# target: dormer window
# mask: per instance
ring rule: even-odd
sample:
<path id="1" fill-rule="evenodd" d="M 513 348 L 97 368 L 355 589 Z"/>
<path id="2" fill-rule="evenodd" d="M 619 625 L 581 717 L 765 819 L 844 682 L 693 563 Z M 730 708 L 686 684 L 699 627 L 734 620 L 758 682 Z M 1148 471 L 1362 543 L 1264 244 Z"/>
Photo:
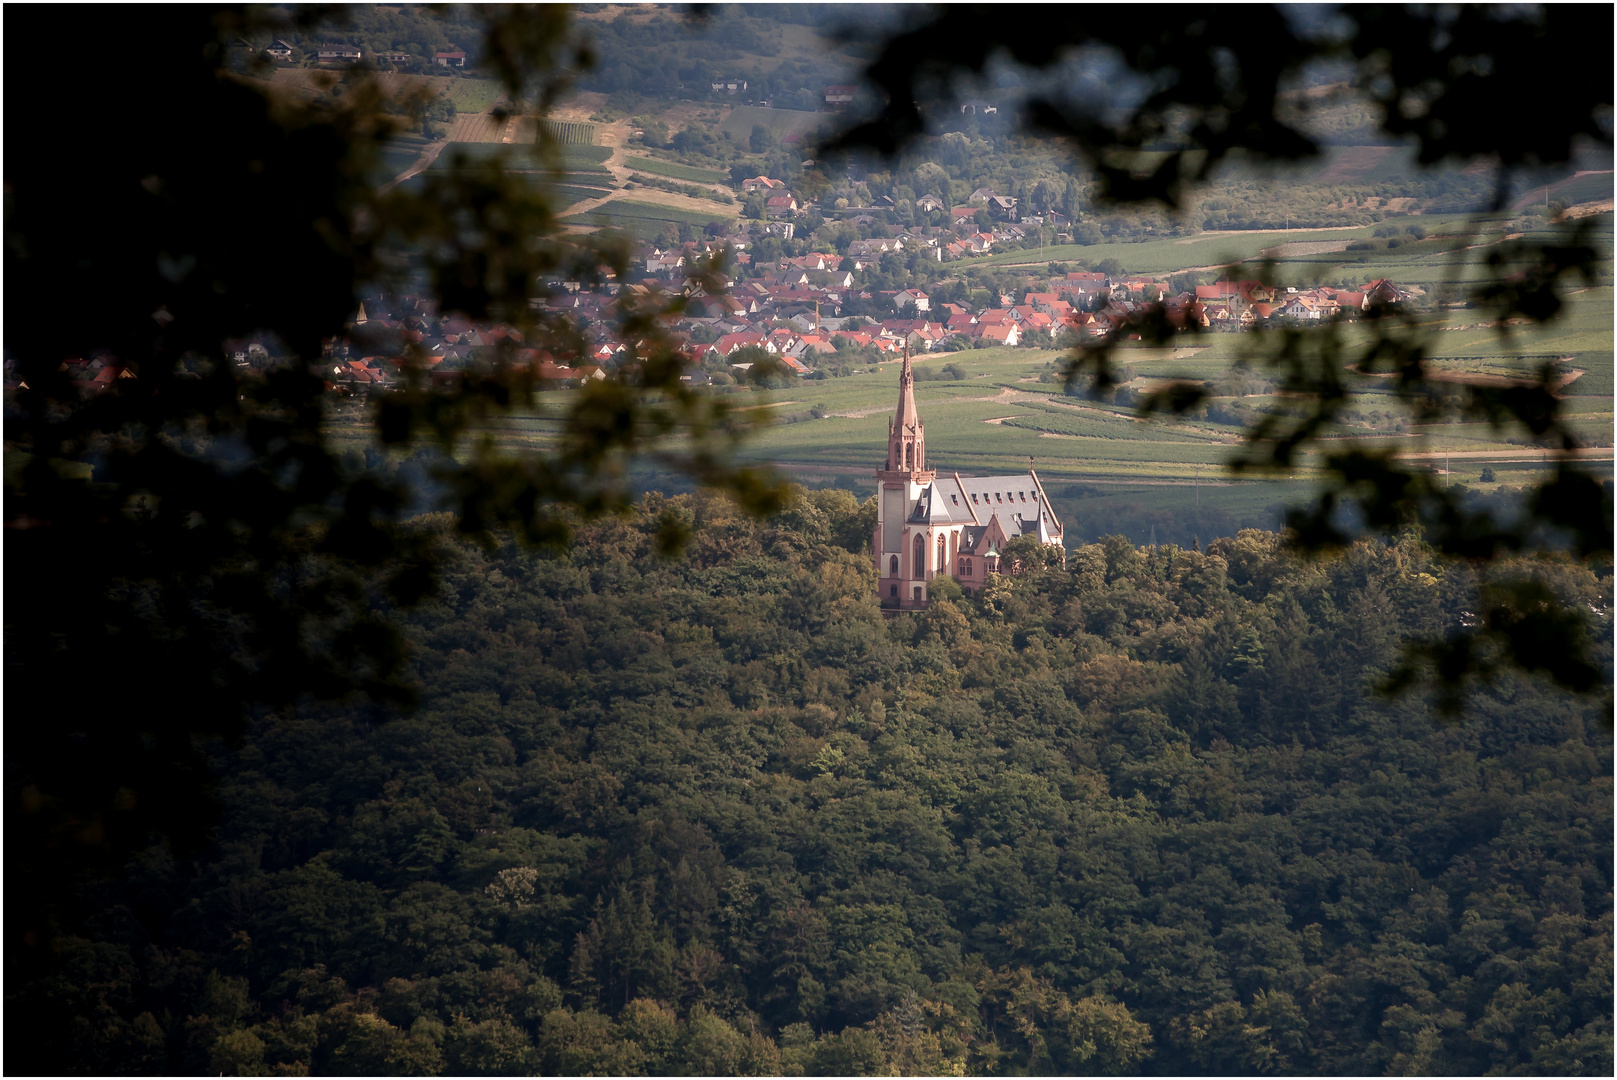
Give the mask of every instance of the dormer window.
<path id="1" fill-rule="evenodd" d="M 1022 502 L 1026 502 L 1026 492 L 1019 492 L 1020 499 Z"/>
<path id="2" fill-rule="evenodd" d="M 1003 501 L 998 492 L 995 492 L 996 503 L 1003 502 Z"/>
<path id="3" fill-rule="evenodd" d="M 978 497 L 976 493 L 971 493 L 972 504 L 977 504 L 978 500 Z"/>
<path id="4" fill-rule="evenodd" d="M 951 493 L 951 503 L 958 505 L 958 496 Z"/>

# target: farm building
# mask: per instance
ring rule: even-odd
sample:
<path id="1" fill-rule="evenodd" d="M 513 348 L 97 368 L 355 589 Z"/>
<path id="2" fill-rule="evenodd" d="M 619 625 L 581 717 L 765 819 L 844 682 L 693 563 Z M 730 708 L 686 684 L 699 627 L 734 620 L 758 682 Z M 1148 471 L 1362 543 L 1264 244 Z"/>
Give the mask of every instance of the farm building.
<path id="1" fill-rule="evenodd" d="M 317 60 L 322 63 L 358 63 L 362 57 L 362 52 L 358 47 L 347 45 L 320 45 L 317 51 Z"/>
<path id="2" fill-rule="evenodd" d="M 458 50 L 451 51 L 434 52 L 434 61 L 436 65 L 448 67 L 465 67 L 466 53 Z"/>

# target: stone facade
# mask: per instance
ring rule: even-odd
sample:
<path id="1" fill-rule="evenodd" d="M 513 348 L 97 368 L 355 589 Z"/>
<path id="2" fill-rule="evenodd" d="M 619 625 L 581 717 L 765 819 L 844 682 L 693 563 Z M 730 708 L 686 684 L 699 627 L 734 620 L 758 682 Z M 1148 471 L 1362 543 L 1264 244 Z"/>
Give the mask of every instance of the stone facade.
<path id="1" fill-rule="evenodd" d="M 1064 532 L 1033 468 L 1025 474 L 969 478 L 953 472 L 941 479 L 927 461 L 924 427 L 916 406 L 913 371 L 907 351 L 901 373 L 898 409 L 890 422 L 886 461 L 878 471 L 877 522 L 872 542 L 879 596 L 884 607 L 912 610 L 928 606 L 928 582 L 943 573 L 954 577 L 967 592 L 983 588 L 989 574 L 1008 572 L 1000 557 L 1007 540 L 1031 535 L 1060 549 Z"/>

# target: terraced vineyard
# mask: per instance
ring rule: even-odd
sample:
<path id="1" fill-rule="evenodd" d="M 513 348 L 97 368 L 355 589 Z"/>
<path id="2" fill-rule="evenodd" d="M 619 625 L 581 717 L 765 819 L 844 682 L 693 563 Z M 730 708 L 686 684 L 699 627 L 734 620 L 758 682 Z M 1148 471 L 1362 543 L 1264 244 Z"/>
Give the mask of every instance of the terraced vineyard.
<path id="1" fill-rule="evenodd" d="M 598 128 L 594 123 L 546 119 L 540 119 L 539 125 L 544 135 L 559 145 L 568 146 L 596 146 L 598 138 Z"/>

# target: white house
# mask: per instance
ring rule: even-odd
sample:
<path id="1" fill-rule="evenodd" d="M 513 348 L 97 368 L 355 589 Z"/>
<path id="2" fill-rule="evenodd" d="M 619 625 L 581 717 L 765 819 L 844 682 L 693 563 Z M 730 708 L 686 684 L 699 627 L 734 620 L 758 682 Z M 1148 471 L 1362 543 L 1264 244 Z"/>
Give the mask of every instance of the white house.
<path id="1" fill-rule="evenodd" d="M 897 293 L 894 298 L 894 305 L 895 311 L 902 311 L 907 304 L 913 303 L 917 311 L 924 312 L 930 310 L 930 300 L 928 295 L 918 290 L 904 290 Z"/>

